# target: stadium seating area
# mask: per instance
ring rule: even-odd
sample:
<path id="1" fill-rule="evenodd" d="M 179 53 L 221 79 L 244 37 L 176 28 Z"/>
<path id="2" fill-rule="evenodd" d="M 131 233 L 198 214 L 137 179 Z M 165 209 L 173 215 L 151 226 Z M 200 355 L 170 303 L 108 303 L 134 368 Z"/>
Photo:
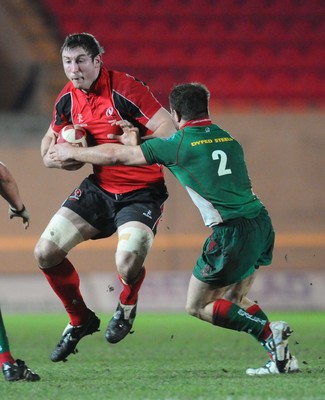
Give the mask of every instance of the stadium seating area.
<path id="1" fill-rule="evenodd" d="M 248 106 L 291 106 L 314 107 L 325 106 L 325 2 L 321 0 L 166 0 L 121 0 L 117 1 L 93 0 L 43 0 L 46 9 L 62 38 L 68 33 L 84 31 L 94 33 L 106 50 L 104 61 L 111 68 L 127 71 L 146 81 L 165 104 L 169 90 L 174 83 L 194 80 L 206 83 L 215 99 L 222 105 L 233 104 Z"/>

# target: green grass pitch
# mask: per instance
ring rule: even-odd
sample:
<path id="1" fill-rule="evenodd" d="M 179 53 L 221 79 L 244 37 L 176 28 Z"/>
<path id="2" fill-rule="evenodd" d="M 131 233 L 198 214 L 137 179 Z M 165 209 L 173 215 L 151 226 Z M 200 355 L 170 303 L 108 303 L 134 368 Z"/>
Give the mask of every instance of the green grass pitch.
<path id="1" fill-rule="evenodd" d="M 118 344 L 112 345 L 105 342 L 104 333 L 110 315 L 101 315 L 101 332 L 86 337 L 78 344 L 79 354 L 69 356 L 68 362 L 52 363 L 49 358 L 50 351 L 58 341 L 67 321 L 66 315 L 8 315 L 3 309 L 3 317 L 5 322 L 13 356 L 25 360 L 29 366 L 41 375 L 41 382 L 18 382 L 10 383 L 0 380 L 0 394 L 2 400 L 62 400 L 213 400 L 217 399 L 234 400 L 308 400 L 324 400 L 325 362 L 325 312 L 289 312 L 268 314 L 271 320 L 285 320 L 295 329 L 290 341 L 290 350 L 298 358 L 302 373 L 261 377 L 250 377 L 245 374 L 246 368 L 262 366 L 267 360 L 267 354 L 258 343 L 250 335 L 215 327 L 182 313 L 141 313 L 140 309 L 134 325 L 134 334 L 128 336 Z"/>

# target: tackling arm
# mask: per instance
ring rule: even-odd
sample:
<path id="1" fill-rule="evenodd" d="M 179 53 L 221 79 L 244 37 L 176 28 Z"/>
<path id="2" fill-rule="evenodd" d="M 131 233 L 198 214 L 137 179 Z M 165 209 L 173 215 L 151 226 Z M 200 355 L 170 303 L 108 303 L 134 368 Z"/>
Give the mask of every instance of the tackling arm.
<path id="1" fill-rule="evenodd" d="M 65 162 L 72 161 L 97 165 L 146 165 L 147 163 L 140 146 L 129 146 L 117 144 L 104 144 L 85 148 L 83 147 L 74 147 L 67 143 L 63 143 L 51 147 L 49 151 L 49 156 L 53 162 Z"/>

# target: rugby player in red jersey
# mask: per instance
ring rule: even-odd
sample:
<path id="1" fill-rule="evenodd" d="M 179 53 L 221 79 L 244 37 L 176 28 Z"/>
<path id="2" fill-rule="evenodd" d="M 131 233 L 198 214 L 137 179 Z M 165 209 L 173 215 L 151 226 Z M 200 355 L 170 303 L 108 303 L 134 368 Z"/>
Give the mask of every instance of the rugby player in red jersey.
<path id="1" fill-rule="evenodd" d="M 83 241 L 108 237 L 117 232 L 118 240 L 115 258 L 119 279 L 123 287 L 115 314 L 108 325 L 105 335 L 108 342 L 116 343 L 123 339 L 130 331 L 136 314 L 138 292 L 145 276 L 144 261 L 153 242 L 164 204 L 168 196 L 161 165 L 134 167 L 93 165 L 93 173 L 89 176 L 72 192 L 52 218 L 39 239 L 34 251 L 36 259 L 47 280 L 65 307 L 70 320 L 51 356 L 52 362 L 65 361 L 70 353 L 75 353 L 77 344 L 82 337 L 97 332 L 101 321 L 86 305 L 80 291 L 78 273 L 67 257 L 70 250 Z M 67 36 L 61 49 L 63 68 L 69 81 L 58 96 L 55 103 L 52 122 L 41 143 L 41 153 L 45 167 L 71 170 L 79 168 L 83 164 L 72 162 L 53 162 L 49 156 L 49 150 L 56 141 L 57 135 L 64 126 L 70 124 L 81 126 L 87 130 L 92 144 L 97 145 L 114 142 L 108 138 L 108 134 L 120 135 L 124 132 L 115 122 L 126 119 L 139 128 L 141 135 L 169 136 L 175 131 L 175 127 L 167 110 L 159 103 L 146 84 L 123 72 L 112 71 L 103 66 L 102 57 L 104 50 L 95 37 L 88 33 L 78 33 Z"/>

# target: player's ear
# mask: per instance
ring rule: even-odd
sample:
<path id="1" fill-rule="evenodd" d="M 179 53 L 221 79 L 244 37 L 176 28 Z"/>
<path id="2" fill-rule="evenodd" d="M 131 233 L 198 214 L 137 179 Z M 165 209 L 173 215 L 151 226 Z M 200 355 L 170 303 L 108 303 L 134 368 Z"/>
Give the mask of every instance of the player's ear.
<path id="1" fill-rule="evenodd" d="M 181 116 L 175 109 L 171 109 L 171 115 L 174 120 L 178 123 L 181 121 Z"/>
<path id="2" fill-rule="evenodd" d="M 101 66 L 102 62 L 102 58 L 101 55 L 97 55 L 94 59 L 94 65 L 97 66 Z"/>

